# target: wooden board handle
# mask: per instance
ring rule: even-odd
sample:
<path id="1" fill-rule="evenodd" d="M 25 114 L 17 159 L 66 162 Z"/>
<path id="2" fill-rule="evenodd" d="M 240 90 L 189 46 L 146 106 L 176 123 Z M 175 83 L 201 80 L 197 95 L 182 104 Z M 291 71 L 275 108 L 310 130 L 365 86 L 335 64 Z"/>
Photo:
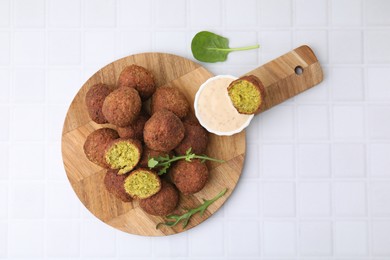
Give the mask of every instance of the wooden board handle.
<path id="1" fill-rule="evenodd" d="M 319 62 L 311 48 L 305 45 L 303 45 L 283 55 L 278 58 L 267 63 L 245 74 L 246 75 L 256 75 L 261 81 L 265 88 L 266 96 L 260 113 L 296 95 L 320 83 L 323 79 L 323 73 Z"/>

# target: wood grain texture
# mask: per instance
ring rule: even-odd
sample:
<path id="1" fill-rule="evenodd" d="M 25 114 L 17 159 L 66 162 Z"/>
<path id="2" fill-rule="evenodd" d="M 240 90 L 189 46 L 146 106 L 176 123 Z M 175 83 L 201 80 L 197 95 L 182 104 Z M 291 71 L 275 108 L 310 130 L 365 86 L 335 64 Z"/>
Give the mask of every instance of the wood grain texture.
<path id="1" fill-rule="evenodd" d="M 139 207 L 138 202 L 124 203 L 106 191 L 103 181 L 106 171 L 100 167 L 88 161 L 83 152 L 83 145 L 89 133 L 104 126 L 113 127 L 109 125 L 99 125 L 91 121 L 87 113 L 85 105 L 85 95 L 91 86 L 97 83 L 105 83 L 115 88 L 116 80 L 124 67 L 133 64 L 143 66 L 151 71 L 156 79 L 157 86 L 170 86 L 180 89 L 192 105 L 197 90 L 201 84 L 213 75 L 198 64 L 178 56 L 160 53 L 145 53 L 130 56 L 116 61 L 106 66 L 94 74 L 80 89 L 70 106 L 63 126 L 62 145 L 63 161 L 68 178 L 74 190 L 81 201 L 91 213 L 104 222 L 116 228 L 128 233 L 147 236 L 163 236 L 183 232 L 181 225 L 172 228 L 164 227 L 158 230 L 155 227 L 157 223 L 164 221 L 164 219 L 146 214 Z M 245 131 L 230 137 L 222 137 L 210 134 L 210 141 L 206 152 L 209 156 L 225 160 L 223 164 L 208 162 L 210 173 L 210 179 L 203 190 L 191 196 L 181 196 L 178 212 L 183 208 L 192 208 L 201 204 L 203 198 L 210 199 L 227 187 L 228 191 L 225 195 L 209 207 L 202 218 L 198 214 L 192 218 L 186 230 L 198 225 L 209 217 L 220 208 L 233 191 L 240 177 L 245 155 Z"/>

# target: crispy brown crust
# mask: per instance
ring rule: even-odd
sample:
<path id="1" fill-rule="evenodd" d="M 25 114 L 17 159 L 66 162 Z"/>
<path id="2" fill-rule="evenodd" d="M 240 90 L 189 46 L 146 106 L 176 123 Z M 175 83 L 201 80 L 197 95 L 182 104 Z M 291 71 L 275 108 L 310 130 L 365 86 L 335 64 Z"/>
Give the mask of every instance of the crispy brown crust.
<path id="1" fill-rule="evenodd" d="M 100 83 L 92 86 L 91 87 L 86 94 L 85 99 L 85 101 L 88 113 L 91 119 L 95 122 L 99 124 L 103 124 L 108 122 L 104 115 L 103 114 L 102 109 L 103 103 L 105 99 L 112 91 L 107 84 Z"/>
<path id="2" fill-rule="evenodd" d="M 162 184 L 161 178 L 152 170 L 145 168 L 138 168 L 130 172 L 130 174 L 126 177 L 125 182 L 126 180 L 126 179 L 131 177 L 131 176 L 139 171 L 145 171 L 156 176 L 159 183 L 159 188 L 157 192 L 143 199 L 151 198 L 150 197 L 156 194 L 161 190 Z M 136 196 L 130 194 L 128 195 L 134 199 L 141 199 Z M 127 191 L 126 193 L 128 194 Z"/>
<path id="3" fill-rule="evenodd" d="M 116 144 L 120 142 L 127 142 L 134 145 L 135 146 L 139 152 L 140 156 L 139 161 L 141 157 L 143 149 L 141 142 L 139 140 L 127 138 L 119 138 L 109 142 L 106 146 L 106 148 L 104 154 L 104 160 L 106 157 L 106 155 L 110 148 L 111 148 Z M 105 161 L 109 168 L 116 170 L 110 165 L 109 165 L 107 161 Z M 134 169 L 137 165 L 140 162 L 138 161 L 133 168 Z"/>
<path id="4" fill-rule="evenodd" d="M 183 139 L 179 145 L 174 149 L 176 153 L 177 154 L 182 155 L 186 154 L 186 151 L 190 148 L 193 153 L 198 154 L 203 154 L 206 150 L 208 143 L 208 132 L 200 125 L 192 125 L 189 123 L 184 122 L 185 132 L 184 138 Z"/>
<path id="5" fill-rule="evenodd" d="M 230 86 L 226 89 L 229 91 L 233 86 L 233 85 L 239 81 L 243 81 L 241 80 L 247 81 L 254 85 L 258 90 L 260 94 L 261 98 L 260 104 L 254 113 L 253 112 L 252 114 L 256 114 L 260 113 L 264 105 L 264 99 L 266 96 L 266 94 L 264 86 L 260 80 L 259 78 L 254 75 L 249 75 L 241 77 L 239 79 L 235 80 L 228 85 Z M 242 114 L 251 114 L 251 113 L 246 113 L 240 110 L 239 108 L 235 107 L 238 112 Z"/>
<path id="6" fill-rule="evenodd" d="M 181 142 L 184 137 L 184 133 L 185 131 L 184 126 L 180 119 L 173 113 L 167 110 L 162 110 L 153 114 L 151 118 L 146 122 L 144 129 L 144 141 L 148 147 L 154 150 L 166 152 L 172 150 Z"/>
<path id="7" fill-rule="evenodd" d="M 136 120 L 140 113 L 142 104 L 141 99 L 137 91 L 133 88 L 118 88 L 109 94 L 104 101 L 102 111 L 106 119 L 112 124 L 116 125 L 120 127 L 124 127 L 130 125 Z"/>
<path id="8" fill-rule="evenodd" d="M 109 168 L 106 162 L 105 157 L 105 153 L 107 145 L 108 145 L 119 137 L 118 133 L 114 130 L 109 128 L 102 128 L 94 131 L 88 135 L 85 142 L 83 147 L 86 157 L 92 162 L 100 166 L 105 168 Z"/>
<path id="9" fill-rule="evenodd" d="M 163 216 L 167 215 L 173 211 L 177 206 L 179 202 L 179 194 L 177 190 L 174 185 L 164 180 L 161 180 L 161 188 L 159 192 L 152 196 L 148 198 L 140 200 L 139 203 L 140 206 L 146 213 L 157 216 Z"/>
<path id="10" fill-rule="evenodd" d="M 181 192 L 185 195 L 193 194 L 203 189 L 207 182 L 209 176 L 209 172 L 206 164 L 201 162 L 201 161 L 196 159 L 190 162 L 183 160 L 179 161 L 171 168 L 170 172 L 170 176 L 173 182 L 179 190 Z"/>
<path id="11" fill-rule="evenodd" d="M 177 89 L 172 87 L 158 87 L 152 97 L 151 102 L 151 110 L 152 114 L 163 109 L 169 110 L 175 114 L 180 118 L 184 118 L 188 114 L 190 110 L 190 106 L 184 94 Z"/>
<path id="12" fill-rule="evenodd" d="M 143 141 L 143 132 L 144 126 L 149 117 L 146 113 L 141 113 L 135 121 L 130 125 L 126 127 L 117 127 L 117 129 L 118 133 L 121 138 L 129 138 L 136 139 L 142 141 Z"/>
<path id="13" fill-rule="evenodd" d="M 131 202 L 132 200 L 131 195 L 127 194 L 124 188 L 124 180 L 126 179 L 127 175 L 118 175 L 116 170 L 108 170 L 105 176 L 104 181 L 105 186 L 108 192 L 112 194 L 116 197 L 124 202 Z"/>
<path id="14" fill-rule="evenodd" d="M 150 149 L 150 148 L 145 145 L 143 148 L 143 151 L 141 159 L 138 165 L 141 167 L 146 168 L 148 168 L 148 162 L 149 158 L 157 157 L 161 156 L 165 156 L 167 155 L 172 156 L 173 154 L 171 151 L 165 152 L 158 151 Z M 158 168 L 154 168 L 157 170 L 158 170 Z"/>
<path id="15" fill-rule="evenodd" d="M 117 83 L 118 87 L 126 87 L 135 88 L 139 93 L 142 99 L 146 99 L 150 97 L 156 91 L 156 86 L 154 80 L 153 74 L 145 68 L 134 64 L 123 69 L 118 79 Z"/>

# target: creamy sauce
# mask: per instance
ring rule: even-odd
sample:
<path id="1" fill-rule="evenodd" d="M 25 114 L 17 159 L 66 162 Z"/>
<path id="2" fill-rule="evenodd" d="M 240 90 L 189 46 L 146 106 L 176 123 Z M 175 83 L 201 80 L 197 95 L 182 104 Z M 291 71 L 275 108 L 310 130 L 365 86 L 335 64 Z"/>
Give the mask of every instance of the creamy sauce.
<path id="1" fill-rule="evenodd" d="M 231 101 L 228 95 L 227 89 L 229 85 L 234 79 L 225 77 L 217 77 L 208 82 L 199 94 L 198 101 L 195 105 L 197 108 L 197 115 L 202 124 L 208 129 L 220 132 L 228 132 L 237 130 L 248 122 L 253 116 L 251 115 L 246 115 L 238 113 Z"/>

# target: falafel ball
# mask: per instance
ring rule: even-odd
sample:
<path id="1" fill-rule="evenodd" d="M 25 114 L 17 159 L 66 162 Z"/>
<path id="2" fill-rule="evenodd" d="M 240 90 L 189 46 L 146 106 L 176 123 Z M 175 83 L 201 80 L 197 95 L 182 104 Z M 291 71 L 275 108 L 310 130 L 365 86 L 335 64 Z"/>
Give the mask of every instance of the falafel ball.
<path id="1" fill-rule="evenodd" d="M 151 96 L 156 91 L 156 86 L 154 80 L 153 74 L 145 68 L 134 64 L 124 68 L 119 76 L 117 83 L 118 87 L 127 87 L 134 88 L 138 91 L 141 98 L 145 100 Z"/>
<path id="2" fill-rule="evenodd" d="M 144 129 L 144 141 L 148 147 L 154 150 L 160 151 L 167 152 L 171 150 L 177 146 L 182 140 L 184 136 L 185 129 L 183 124 L 179 118 L 173 113 L 167 110 L 162 110 L 153 114 L 151 118 L 146 122 Z"/>
<path id="3" fill-rule="evenodd" d="M 110 142 L 107 146 L 104 156 L 107 164 L 111 169 L 115 169 L 119 170 L 117 174 L 124 174 L 130 171 L 135 168 L 139 161 L 141 157 L 142 151 L 142 147 L 141 142 L 135 139 L 129 139 L 121 138 Z"/>
<path id="4" fill-rule="evenodd" d="M 175 114 L 180 118 L 184 118 L 188 114 L 190 110 L 190 106 L 186 98 L 183 93 L 176 88 L 172 87 L 163 87 L 156 88 L 156 90 L 152 97 L 151 102 L 151 110 L 152 114 L 163 109 L 167 109 Z"/>
<path id="5" fill-rule="evenodd" d="M 141 99 L 137 91 L 133 88 L 118 88 L 109 94 L 104 100 L 102 110 L 103 114 L 109 123 L 116 125 L 120 127 L 124 127 L 130 125 L 136 120 L 140 113 L 142 104 Z"/>
<path id="6" fill-rule="evenodd" d="M 105 186 L 108 192 L 112 194 L 116 197 L 124 202 L 131 202 L 132 200 L 131 195 L 127 194 L 124 188 L 124 182 L 127 176 L 128 175 L 118 175 L 116 170 L 110 170 L 112 169 L 108 170 L 105 176 L 104 181 Z"/>
<path id="7" fill-rule="evenodd" d="M 132 198 L 137 199 L 145 199 L 150 197 L 160 191 L 161 187 L 161 181 L 158 175 L 154 171 L 144 168 L 140 168 L 133 171 L 126 177 L 124 185 L 125 190 Z"/>
<path id="8" fill-rule="evenodd" d="M 105 168 L 109 168 L 106 162 L 105 157 L 105 153 L 107 145 L 114 140 L 118 139 L 119 137 L 118 133 L 114 130 L 110 128 L 102 128 L 94 131 L 88 135 L 85 142 L 83 147 L 86 157 L 92 162 L 100 166 Z"/>
<path id="9" fill-rule="evenodd" d="M 112 91 L 109 87 L 109 86 L 105 84 L 100 83 L 92 86 L 91 87 L 86 94 L 85 99 L 85 101 L 88 113 L 91 119 L 95 122 L 99 124 L 103 124 L 108 122 L 104 115 L 103 116 L 102 108 L 104 100 Z"/>
<path id="10" fill-rule="evenodd" d="M 193 125 L 184 122 L 185 132 L 184 138 L 183 139 L 179 145 L 174 149 L 177 154 L 182 155 L 186 154 L 186 151 L 191 148 L 191 151 L 196 154 L 200 154 L 204 153 L 207 147 L 208 141 L 208 132 L 200 125 Z"/>
<path id="11" fill-rule="evenodd" d="M 117 129 L 118 133 L 121 138 L 131 138 L 143 141 L 143 132 L 144 126 L 149 117 L 146 113 L 141 113 L 138 117 L 133 123 L 128 126 L 124 127 L 117 127 Z"/>
<path id="12" fill-rule="evenodd" d="M 146 146 L 144 146 L 142 156 L 140 161 L 139 164 L 140 167 L 148 168 L 148 160 L 151 158 L 153 158 L 161 156 L 163 157 L 167 156 L 171 156 L 174 154 L 170 151 L 166 152 L 164 152 L 153 150 Z M 154 168 L 157 170 L 158 170 L 158 168 Z"/>
<path id="13" fill-rule="evenodd" d="M 164 180 L 161 180 L 161 190 L 154 195 L 148 198 L 140 200 L 139 204 L 142 210 L 149 214 L 157 216 L 163 216 L 167 215 L 173 211 L 177 207 L 179 200 L 179 194 L 177 190 L 174 185 Z"/>
<path id="14" fill-rule="evenodd" d="M 178 161 L 170 170 L 170 175 L 173 182 L 179 190 L 181 192 L 185 195 L 193 194 L 203 189 L 207 182 L 209 176 L 209 172 L 206 164 L 197 159 L 193 159 L 191 162 L 183 160 Z"/>

